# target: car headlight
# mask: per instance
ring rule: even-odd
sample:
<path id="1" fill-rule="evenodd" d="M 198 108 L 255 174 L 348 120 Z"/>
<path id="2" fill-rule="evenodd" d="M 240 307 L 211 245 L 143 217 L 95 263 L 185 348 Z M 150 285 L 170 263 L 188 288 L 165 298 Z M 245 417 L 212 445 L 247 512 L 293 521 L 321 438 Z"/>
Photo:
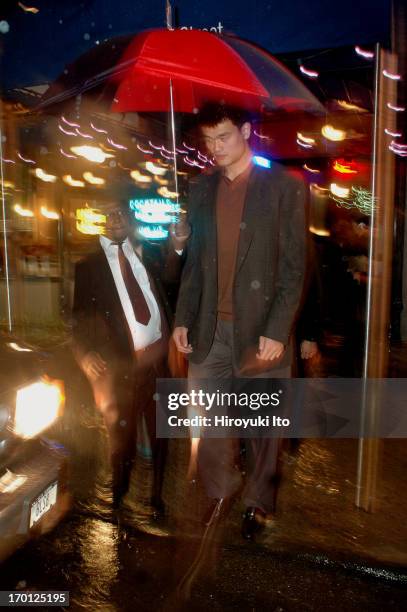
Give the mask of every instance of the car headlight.
<path id="1" fill-rule="evenodd" d="M 62 411 L 64 403 L 63 384 L 58 381 L 52 381 L 42 380 L 18 389 L 16 396 L 16 403 L 14 423 L 14 433 L 23 438 L 31 438 L 37 435 L 52 425 L 60 415 Z"/>

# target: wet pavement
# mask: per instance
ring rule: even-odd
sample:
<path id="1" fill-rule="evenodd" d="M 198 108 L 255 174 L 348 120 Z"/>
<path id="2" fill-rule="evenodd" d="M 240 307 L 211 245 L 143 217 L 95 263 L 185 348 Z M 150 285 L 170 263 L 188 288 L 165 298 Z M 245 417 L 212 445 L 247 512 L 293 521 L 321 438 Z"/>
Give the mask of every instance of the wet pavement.
<path id="1" fill-rule="evenodd" d="M 177 537 L 169 537 L 164 533 L 149 534 L 114 520 L 110 521 L 75 512 L 50 535 L 18 552 L 1 568 L 0 589 L 20 588 L 36 590 L 55 589 L 70 590 L 71 610 L 99 610 L 107 612 L 160 609 L 158 610 L 227 610 L 231 609 L 288 611 L 305 610 L 336 610 L 340 611 L 367 610 L 405 610 L 406 588 L 391 581 L 359 576 L 355 572 L 296 554 L 269 551 L 258 545 L 224 544 L 217 549 L 216 561 L 206 567 L 192 586 L 188 598 L 180 588 L 181 581 L 199 547 L 199 540 Z"/>
<path id="2" fill-rule="evenodd" d="M 75 501 L 70 514 L 55 530 L 18 551 L 1 566 L 0 589 L 70 590 L 71 609 L 113 611 L 139 610 L 228 609 L 289 611 L 294 610 L 405 610 L 407 598 L 407 491 L 403 484 L 407 470 L 407 446 L 404 440 L 387 440 L 382 442 L 376 513 L 368 513 L 355 507 L 357 440 L 303 440 L 294 452 L 287 447 L 283 454 L 283 477 L 274 521 L 268 525 L 256 543 L 245 543 L 240 536 L 242 504 L 237 500 L 225 522 L 203 543 L 202 517 L 208 504 L 199 483 L 186 480 L 190 444 L 185 440 L 171 440 L 164 489 L 167 517 L 162 523 L 153 521 L 148 503 L 151 474 L 149 460 L 141 447 L 124 509 L 115 515 L 111 509 L 108 483 L 107 440 L 100 420 L 93 410 L 92 400 L 81 379 L 75 374 L 64 420 L 55 434 L 70 450 L 72 459 L 71 486 Z"/>

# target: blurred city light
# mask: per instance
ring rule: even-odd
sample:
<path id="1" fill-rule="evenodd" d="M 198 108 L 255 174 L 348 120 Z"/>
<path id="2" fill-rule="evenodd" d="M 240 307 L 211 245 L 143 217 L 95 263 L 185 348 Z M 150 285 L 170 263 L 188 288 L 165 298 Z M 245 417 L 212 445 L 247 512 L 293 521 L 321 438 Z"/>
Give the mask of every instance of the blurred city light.
<path id="1" fill-rule="evenodd" d="M 62 114 L 61 117 L 62 121 L 71 127 L 80 128 L 80 124 L 74 122 L 68 121 Z"/>
<path id="2" fill-rule="evenodd" d="M 375 202 L 370 191 L 364 188 L 352 186 L 347 195 L 336 195 L 332 194 L 332 199 L 342 208 L 349 209 L 347 210 L 355 209 L 361 212 L 362 214 L 370 216 L 375 206 Z"/>
<path id="3" fill-rule="evenodd" d="M 35 161 L 28 158 L 23 157 L 19 152 L 17 152 L 17 156 L 23 161 L 30 164 L 34 164 L 35 166 L 36 162 Z"/>
<path id="4" fill-rule="evenodd" d="M 57 178 L 55 175 L 50 174 L 46 173 L 43 169 L 39 168 L 36 168 L 34 172 L 37 178 L 45 182 L 49 182 L 52 183 L 56 182 Z"/>
<path id="5" fill-rule="evenodd" d="M 387 128 L 385 128 L 384 131 L 386 134 L 394 138 L 398 138 L 402 136 L 402 133 L 392 131 Z"/>
<path id="6" fill-rule="evenodd" d="M 344 100 L 337 100 L 337 104 L 343 109 L 355 112 L 364 113 L 369 112 L 368 110 L 352 103 L 348 102 Z"/>
<path id="7" fill-rule="evenodd" d="M 329 237 L 330 235 L 330 231 L 326 229 L 317 228 L 311 225 L 309 228 L 309 231 L 315 235 L 322 237 Z"/>
<path id="8" fill-rule="evenodd" d="M 153 151 L 150 150 L 141 146 L 142 145 L 136 144 L 137 147 L 142 153 L 147 154 L 153 154 Z"/>
<path id="9" fill-rule="evenodd" d="M 253 130 L 254 136 L 255 134 L 258 138 L 263 139 L 270 139 L 270 137 L 266 135 L 264 135 L 260 133 L 255 130 Z"/>
<path id="10" fill-rule="evenodd" d="M 95 209 L 91 208 L 78 208 L 75 213 L 76 223 L 76 228 L 80 233 L 88 235 L 100 235 L 104 233 L 104 227 L 106 223 L 106 216 L 102 214 Z"/>
<path id="11" fill-rule="evenodd" d="M 316 195 L 323 196 L 327 195 L 326 194 L 329 190 L 328 188 L 322 187 L 315 183 L 311 183 L 310 186 L 311 190 L 313 190 L 314 191 Z"/>
<path id="12" fill-rule="evenodd" d="M 405 111 L 405 107 L 398 106 L 394 105 L 389 102 L 387 102 L 387 107 L 392 110 L 398 112 L 403 112 Z"/>
<path id="13" fill-rule="evenodd" d="M 4 189 L 13 189 L 15 188 L 15 184 L 11 181 L 5 180 L 1 181 L 0 182 Z"/>
<path id="14" fill-rule="evenodd" d="M 308 144 L 304 142 L 297 138 L 296 141 L 298 145 L 304 148 L 313 148 L 313 146 L 312 144 Z"/>
<path id="15" fill-rule="evenodd" d="M 8 346 L 14 350 L 20 352 L 32 352 L 32 349 L 25 347 L 22 346 L 15 342 L 12 342 L 8 343 Z"/>
<path id="16" fill-rule="evenodd" d="M 308 69 L 306 68 L 302 65 L 301 64 L 299 68 L 302 73 L 310 78 L 316 78 L 320 75 L 319 74 L 317 71 Z"/>
<path id="17" fill-rule="evenodd" d="M 255 164 L 262 167 L 269 168 L 271 167 L 271 160 L 264 157 L 263 156 L 255 155 L 254 157 L 253 155 L 253 160 L 254 164 Z"/>
<path id="18" fill-rule="evenodd" d="M 109 138 L 107 138 L 107 141 L 114 147 L 121 150 L 126 150 L 129 149 L 125 146 L 115 142 Z"/>
<path id="19" fill-rule="evenodd" d="M 63 181 L 67 184 L 72 187 L 85 187 L 85 183 L 83 181 L 79 180 L 73 179 L 71 175 L 64 175 L 63 177 Z"/>
<path id="20" fill-rule="evenodd" d="M 149 176 L 143 175 L 140 171 L 136 170 L 130 171 L 130 175 L 132 179 L 139 183 L 151 183 L 153 179 Z"/>
<path id="21" fill-rule="evenodd" d="M 77 127 L 76 130 L 77 135 L 78 135 L 86 139 L 93 139 L 95 138 L 91 135 L 83 132 L 81 132 Z"/>
<path id="22" fill-rule="evenodd" d="M 313 168 L 309 167 L 306 163 L 303 165 L 303 169 L 311 173 L 318 174 L 316 173 L 320 173 L 320 170 Z"/>
<path id="23" fill-rule="evenodd" d="M 304 143 L 311 145 L 316 143 L 314 142 L 316 142 L 314 138 L 305 136 L 301 132 L 297 132 L 297 138 Z"/>
<path id="24" fill-rule="evenodd" d="M 339 159 L 334 161 L 333 168 L 335 171 L 341 174 L 357 174 L 358 172 L 355 162 L 347 162 L 343 159 Z"/>
<path id="25" fill-rule="evenodd" d="M 61 147 L 59 150 L 62 155 L 67 158 L 73 159 L 77 159 L 78 158 L 74 155 L 69 154 L 65 152 Z"/>
<path id="26" fill-rule="evenodd" d="M 88 145 L 82 145 L 80 146 L 73 146 L 70 150 L 74 153 L 92 162 L 97 163 L 103 163 L 106 159 L 114 157 L 114 155 L 105 152 L 99 147 Z"/>
<path id="27" fill-rule="evenodd" d="M 73 131 L 69 130 L 60 124 L 58 124 L 58 129 L 66 135 L 71 136 L 77 136 L 77 133 Z"/>
<path id="28" fill-rule="evenodd" d="M 321 132 L 323 136 L 327 139 L 335 142 L 344 140 L 346 137 L 346 132 L 342 130 L 334 128 L 331 124 L 327 124 L 322 127 Z"/>
<path id="29" fill-rule="evenodd" d="M 158 183 L 159 185 L 164 186 L 168 185 L 169 183 L 170 182 L 166 179 L 161 178 L 158 176 L 154 176 L 154 181 Z M 178 172 L 177 174 L 179 174 Z"/>
<path id="30" fill-rule="evenodd" d="M 374 57 L 374 52 L 369 51 L 361 48 L 359 45 L 355 46 L 355 50 L 357 54 L 366 59 L 373 59 Z"/>
<path id="31" fill-rule="evenodd" d="M 21 9 L 25 12 L 35 14 L 39 13 L 39 9 L 36 7 L 30 7 L 25 5 L 21 2 L 18 3 L 18 4 Z"/>
<path id="32" fill-rule="evenodd" d="M 151 173 L 155 175 L 162 176 L 167 172 L 166 168 L 157 165 L 150 161 L 147 161 L 145 165 L 147 170 Z"/>
<path id="33" fill-rule="evenodd" d="M 174 191 L 170 191 L 166 186 L 164 186 L 157 189 L 157 193 L 163 197 L 166 198 L 175 198 L 179 197 L 179 193 Z"/>
<path id="34" fill-rule="evenodd" d="M 346 187 L 342 187 L 340 186 L 335 183 L 331 183 L 330 188 L 331 193 L 336 196 L 341 198 L 345 198 L 349 196 L 350 189 Z"/>
<path id="35" fill-rule="evenodd" d="M 48 210 L 45 206 L 41 206 L 40 211 L 42 215 L 48 219 L 54 220 L 58 220 L 60 217 L 60 216 L 56 211 L 52 211 Z"/>
<path id="36" fill-rule="evenodd" d="M 400 74 L 392 73 L 384 69 L 382 72 L 385 77 L 390 79 L 393 80 L 401 80 L 401 76 Z"/>
<path id="37" fill-rule="evenodd" d="M 98 128 L 91 122 L 90 121 L 90 125 L 92 129 L 99 133 L 101 133 L 108 134 L 107 130 L 101 129 L 103 128 Z"/>
<path id="38" fill-rule="evenodd" d="M 88 182 L 93 185 L 99 186 L 104 185 L 106 181 L 103 178 L 94 176 L 92 172 L 88 171 L 83 173 L 83 178 Z"/>
<path id="39" fill-rule="evenodd" d="M 34 214 L 32 210 L 23 208 L 20 204 L 15 204 L 14 207 L 14 211 L 19 215 L 25 217 L 34 217 Z"/>

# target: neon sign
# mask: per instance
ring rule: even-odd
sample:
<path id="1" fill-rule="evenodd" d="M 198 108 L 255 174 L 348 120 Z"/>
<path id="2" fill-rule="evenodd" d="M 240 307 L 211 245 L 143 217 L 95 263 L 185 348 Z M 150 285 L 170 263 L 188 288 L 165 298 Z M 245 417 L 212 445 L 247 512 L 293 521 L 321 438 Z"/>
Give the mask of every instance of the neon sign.
<path id="1" fill-rule="evenodd" d="M 76 210 L 75 219 L 76 217 L 76 228 L 80 233 L 88 235 L 100 235 L 104 233 L 104 228 L 106 221 L 106 215 L 100 214 L 97 210 L 90 208 L 82 208 Z"/>
<path id="2" fill-rule="evenodd" d="M 172 201 L 168 198 L 143 198 L 141 199 L 133 199 L 129 201 L 129 206 L 134 215 L 134 217 L 139 224 L 138 231 L 139 235 L 150 240 L 162 240 L 168 238 L 168 229 L 164 227 L 177 222 L 178 216 L 181 210 L 180 204 Z"/>

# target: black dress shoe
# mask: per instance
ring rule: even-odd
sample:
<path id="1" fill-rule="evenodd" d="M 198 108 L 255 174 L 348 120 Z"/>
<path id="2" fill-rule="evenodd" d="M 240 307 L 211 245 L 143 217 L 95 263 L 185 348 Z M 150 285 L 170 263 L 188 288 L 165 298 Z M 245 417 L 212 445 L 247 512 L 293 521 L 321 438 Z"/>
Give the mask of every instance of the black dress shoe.
<path id="1" fill-rule="evenodd" d="M 161 497 L 156 497 L 154 496 L 151 498 L 152 516 L 155 521 L 162 520 L 165 516 L 166 510 L 165 505 Z"/>
<path id="2" fill-rule="evenodd" d="M 261 519 L 264 517 L 264 513 L 260 510 L 254 507 L 248 507 L 245 512 L 243 516 L 243 520 L 242 524 L 241 533 L 243 538 L 249 541 L 253 541 L 255 537 L 262 529 L 264 525 Z"/>

